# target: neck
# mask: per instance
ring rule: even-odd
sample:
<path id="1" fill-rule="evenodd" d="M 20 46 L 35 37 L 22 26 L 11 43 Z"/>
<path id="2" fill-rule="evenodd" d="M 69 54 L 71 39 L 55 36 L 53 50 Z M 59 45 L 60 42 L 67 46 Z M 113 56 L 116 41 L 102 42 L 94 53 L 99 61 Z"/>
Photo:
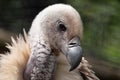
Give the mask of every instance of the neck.
<path id="1" fill-rule="evenodd" d="M 43 40 L 44 39 L 38 40 L 41 38 L 38 36 L 30 36 L 30 43 L 31 49 L 31 53 L 30 57 L 26 66 L 25 72 L 24 74 L 25 80 L 49 80 L 53 77 L 52 76 L 55 66 L 55 57 L 50 48 L 49 43 L 48 45 L 47 41 Z"/>

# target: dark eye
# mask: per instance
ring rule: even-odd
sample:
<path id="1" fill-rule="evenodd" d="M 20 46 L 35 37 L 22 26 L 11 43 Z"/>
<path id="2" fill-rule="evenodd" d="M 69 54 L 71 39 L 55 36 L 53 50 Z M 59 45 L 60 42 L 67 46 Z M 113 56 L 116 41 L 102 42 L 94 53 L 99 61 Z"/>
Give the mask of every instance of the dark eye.
<path id="1" fill-rule="evenodd" d="M 62 31 L 66 31 L 67 29 L 65 25 L 63 24 L 59 24 L 59 30 Z"/>

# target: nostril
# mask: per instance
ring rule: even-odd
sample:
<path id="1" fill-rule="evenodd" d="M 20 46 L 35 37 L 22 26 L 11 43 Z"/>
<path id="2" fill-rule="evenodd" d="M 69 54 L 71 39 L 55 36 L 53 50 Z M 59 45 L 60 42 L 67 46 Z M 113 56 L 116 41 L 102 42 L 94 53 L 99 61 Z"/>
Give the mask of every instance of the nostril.
<path id="1" fill-rule="evenodd" d="M 75 45 L 77 43 L 71 43 L 68 45 Z"/>
<path id="2" fill-rule="evenodd" d="M 76 47 L 81 46 L 79 37 L 75 37 L 73 38 L 68 42 L 68 46 L 69 48 L 72 47 Z"/>
<path id="3" fill-rule="evenodd" d="M 78 46 L 77 43 L 69 43 L 69 48 L 73 47 Z"/>
<path id="4" fill-rule="evenodd" d="M 69 48 L 72 47 L 76 47 L 81 45 L 77 43 L 76 43 L 69 43 Z"/>

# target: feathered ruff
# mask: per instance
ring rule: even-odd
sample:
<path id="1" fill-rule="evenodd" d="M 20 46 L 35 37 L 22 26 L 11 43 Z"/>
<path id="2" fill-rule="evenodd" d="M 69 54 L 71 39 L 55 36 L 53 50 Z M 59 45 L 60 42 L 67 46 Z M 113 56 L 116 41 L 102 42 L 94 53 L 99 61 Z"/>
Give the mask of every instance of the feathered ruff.
<path id="1" fill-rule="evenodd" d="M 15 39 L 12 38 L 12 42 L 11 46 L 10 44 L 7 44 L 7 48 L 11 51 L 4 54 L 0 54 L 0 80 L 23 80 L 23 74 L 24 68 L 27 62 L 30 52 L 30 50 L 28 38 L 26 33 L 24 30 L 24 39 L 20 34 L 19 37 L 18 36 L 16 42 Z"/>
<path id="2" fill-rule="evenodd" d="M 24 32 L 24 36 L 23 38 L 20 34 L 16 41 L 14 41 L 16 40 L 12 38 L 12 44 L 10 45 L 11 44 L 7 44 L 7 48 L 11 51 L 6 53 L 7 54 L 0 54 L 0 80 L 24 80 L 23 78 L 23 74 L 25 66 L 28 60 L 30 53 L 30 49 L 28 37 L 25 31 Z M 99 80 L 92 70 L 91 69 L 91 65 L 88 64 L 90 63 L 86 62 L 88 61 L 84 59 L 84 58 L 83 56 L 79 69 L 80 74 L 79 77 L 80 75 L 83 79 L 84 80 Z"/>

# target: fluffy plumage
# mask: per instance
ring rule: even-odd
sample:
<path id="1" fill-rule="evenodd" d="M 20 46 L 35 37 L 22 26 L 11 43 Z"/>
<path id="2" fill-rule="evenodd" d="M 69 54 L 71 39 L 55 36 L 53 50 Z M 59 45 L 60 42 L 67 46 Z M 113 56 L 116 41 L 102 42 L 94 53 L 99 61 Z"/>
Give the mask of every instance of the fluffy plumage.
<path id="1" fill-rule="evenodd" d="M 30 54 L 30 49 L 28 37 L 25 32 L 25 37 L 19 36 L 16 41 L 12 37 L 12 45 L 8 44 L 7 47 L 10 51 L 10 53 L 8 52 L 5 54 L 0 54 L 1 58 L 0 56 L 0 80 L 24 80 L 23 77 L 23 73 Z M 94 71 L 93 71 L 90 69 L 91 67 L 87 61 L 88 60 L 85 60 L 83 56 L 81 64 L 75 71 L 71 72 L 67 71 L 68 67 L 69 68 L 68 64 L 65 68 L 66 63 L 67 65 L 68 63 L 64 62 L 67 60 L 62 56 L 64 55 L 62 55 L 57 58 L 58 64 L 58 69 L 56 69 L 55 80 L 65 80 L 63 79 L 70 80 L 74 80 L 72 79 L 79 80 L 84 80 L 82 76 L 84 76 L 85 79 L 92 80 L 99 80 L 95 75 Z"/>
<path id="2" fill-rule="evenodd" d="M 17 40 L 16 40 L 12 38 L 12 42 L 11 46 L 10 44 L 7 44 L 7 48 L 10 50 L 10 54 L 8 51 L 6 54 L 0 54 L 0 80 L 23 80 L 23 74 L 24 68 L 26 64 L 30 54 L 30 48 L 29 44 L 28 37 L 25 32 L 24 30 L 24 37 L 25 35 L 24 39 L 20 34 L 18 38 L 17 36 Z"/>
<path id="3" fill-rule="evenodd" d="M 0 56 L 1 56 L 0 59 L 0 80 L 24 80 L 23 78 L 23 74 L 25 66 L 28 60 L 30 53 L 30 49 L 28 37 L 25 32 L 25 37 L 19 36 L 16 41 L 12 37 L 12 45 L 8 44 L 7 47 L 10 51 L 10 53 L 2 54 Z M 91 80 L 99 80 L 94 74 L 94 72 L 90 69 L 91 67 L 92 66 L 88 64 L 87 60 L 85 60 L 83 56 L 81 64 L 75 71 L 71 72 L 68 71 L 69 66 L 65 64 L 69 64 L 65 62 L 66 60 L 64 56 L 62 55 L 60 55 L 57 60 L 58 62 L 58 67 L 56 71 L 55 78 L 55 80 L 74 80 L 72 79 L 79 80 L 83 80 L 83 76 L 82 78 L 81 75 L 82 73 L 86 79 Z"/>
<path id="4" fill-rule="evenodd" d="M 33 22 L 28 36 L 24 30 L 24 37 L 20 35 L 16 40 L 12 38 L 12 45 L 8 44 L 7 47 L 10 51 L 5 54 L 1 54 L 0 57 L 0 80 L 31 80 L 29 79 L 38 80 L 84 80 L 99 80 L 95 75 L 93 71 L 90 69 L 91 67 L 86 60 L 82 56 L 81 64 L 73 71 L 69 72 L 70 66 L 64 54 L 62 54 L 59 48 L 62 48 L 62 45 L 66 46 L 65 42 L 66 43 L 68 41 L 75 36 L 82 38 L 82 23 L 79 15 L 75 9 L 68 5 L 58 4 L 57 5 L 51 6 L 47 8 L 43 11 L 39 13 Z M 58 30 L 58 24 L 55 22 L 59 20 L 63 20 L 63 21 L 68 28 L 68 32 L 65 34 L 62 33 L 56 30 L 56 27 Z M 60 42 L 64 42 L 64 44 L 62 43 Z M 68 13 L 72 12 L 71 13 L 71 14 Z M 68 42 L 67 45 L 69 45 Z M 62 11 L 61 13 L 59 12 Z M 59 13 L 61 14 L 56 14 Z M 69 44 L 72 45 L 74 44 Z"/>

